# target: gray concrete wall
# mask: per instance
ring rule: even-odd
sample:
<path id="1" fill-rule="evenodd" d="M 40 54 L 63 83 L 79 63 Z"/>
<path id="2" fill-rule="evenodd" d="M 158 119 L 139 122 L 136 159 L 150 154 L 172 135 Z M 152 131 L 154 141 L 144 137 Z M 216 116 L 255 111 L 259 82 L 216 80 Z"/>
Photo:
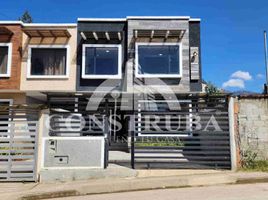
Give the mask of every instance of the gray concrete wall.
<path id="1" fill-rule="evenodd" d="M 190 87 L 192 92 L 198 92 L 202 91 L 202 70 L 201 49 L 201 39 L 200 22 L 198 21 L 190 21 L 189 24 L 189 39 L 190 51 L 193 50 L 198 52 L 198 57 L 197 55 L 198 60 L 198 64 L 192 64 L 196 62 L 197 61 L 192 61 L 192 53 L 194 52 L 190 52 L 191 58 L 190 56 L 191 62 L 190 62 L 191 67 L 190 72 L 191 70 L 191 78 Z M 192 75 L 193 75 L 197 76 L 193 79 Z"/>
<path id="2" fill-rule="evenodd" d="M 46 140 L 44 140 L 44 168 L 55 167 L 77 167 L 100 168 L 104 168 L 104 163 L 105 145 L 103 136 L 98 138 L 96 137 L 71 138 L 67 137 L 65 138 L 61 137 L 59 138 L 49 138 Z"/>
<path id="3" fill-rule="evenodd" d="M 268 159 L 268 96 L 264 97 L 255 98 L 241 97 L 236 100 L 237 108 L 237 131 L 239 132 L 240 146 L 241 154 L 247 150 L 249 150 L 258 153 L 259 159 Z"/>
<path id="4" fill-rule="evenodd" d="M 40 116 L 39 123 L 38 153 L 37 169 L 37 173 L 39 177 L 39 181 L 44 182 L 49 181 L 53 182 L 57 180 L 63 181 L 70 180 L 74 180 L 92 178 L 100 176 L 103 171 L 107 166 L 107 143 L 105 137 L 53 137 L 49 136 L 49 131 L 47 126 L 47 122 L 49 114 L 49 110 L 43 110 Z"/>

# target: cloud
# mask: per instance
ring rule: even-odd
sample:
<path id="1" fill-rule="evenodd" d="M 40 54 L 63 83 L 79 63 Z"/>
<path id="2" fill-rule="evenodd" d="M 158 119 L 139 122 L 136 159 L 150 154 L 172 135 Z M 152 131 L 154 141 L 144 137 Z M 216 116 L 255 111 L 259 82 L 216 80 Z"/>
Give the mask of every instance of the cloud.
<path id="1" fill-rule="evenodd" d="M 251 80 L 252 78 L 252 77 L 249 72 L 239 71 L 241 70 L 234 72 L 231 76 L 231 78 L 239 79 L 246 80 Z"/>
<path id="2" fill-rule="evenodd" d="M 244 80 L 240 79 L 231 79 L 223 83 L 222 87 L 225 88 L 230 87 L 241 88 L 241 89 L 245 88 L 245 85 Z"/>
<path id="3" fill-rule="evenodd" d="M 264 75 L 262 74 L 258 74 L 255 76 L 259 79 L 263 79 L 264 77 Z"/>

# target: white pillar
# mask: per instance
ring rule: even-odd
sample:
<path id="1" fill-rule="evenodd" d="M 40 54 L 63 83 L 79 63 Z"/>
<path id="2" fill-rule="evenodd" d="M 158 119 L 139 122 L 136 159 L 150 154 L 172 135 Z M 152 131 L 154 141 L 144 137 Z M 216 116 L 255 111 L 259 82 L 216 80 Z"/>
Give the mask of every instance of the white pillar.
<path id="1" fill-rule="evenodd" d="M 47 136 L 48 134 L 48 130 L 45 124 L 48 116 L 48 110 L 42 110 L 40 113 L 39 117 L 38 126 L 38 138 L 37 155 L 36 160 L 37 158 L 36 165 L 36 174 L 38 179 L 40 172 L 42 168 L 43 158 L 44 160 L 43 153 L 44 155 L 43 148 L 43 137 Z"/>
<path id="2" fill-rule="evenodd" d="M 234 97 L 230 97 L 228 110 L 229 116 L 229 127 L 230 145 L 231 163 L 231 167 L 232 171 L 236 171 L 237 169 L 237 164 L 236 147 L 235 130 L 235 126 L 234 119 L 235 121 L 234 112 Z"/>

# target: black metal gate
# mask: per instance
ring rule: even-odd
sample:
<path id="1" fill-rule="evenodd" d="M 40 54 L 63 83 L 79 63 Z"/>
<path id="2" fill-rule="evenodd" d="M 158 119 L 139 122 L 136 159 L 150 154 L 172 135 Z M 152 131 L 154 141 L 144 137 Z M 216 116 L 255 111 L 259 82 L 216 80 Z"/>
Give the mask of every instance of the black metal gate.
<path id="1" fill-rule="evenodd" d="M 129 94 L 125 101 L 133 101 L 133 106 L 128 106 L 122 110 L 122 99 L 117 99 L 121 102 L 120 111 L 118 108 L 118 113 L 128 113 L 130 121 L 128 128 L 131 139 L 131 164 L 133 168 L 195 168 L 199 169 L 206 168 L 230 169 L 231 165 L 230 150 L 229 124 L 228 103 L 228 96 L 224 96 L 176 95 L 170 95 L 174 98 L 169 98 L 169 95 L 163 95 L 150 94 L 148 99 L 148 95 L 136 94 Z M 109 130 L 113 130 L 113 126 L 108 122 L 109 114 L 109 110 L 113 109 L 114 103 L 111 98 L 103 96 L 101 100 L 95 99 L 94 95 L 71 95 L 49 94 L 49 102 L 50 114 L 56 116 L 51 121 L 53 130 L 49 132 L 51 136 L 68 136 L 66 135 L 87 136 L 94 135 L 107 136 L 107 143 L 109 143 Z M 66 131 L 66 121 L 65 116 L 69 117 L 72 116 L 71 125 L 74 129 L 73 131 Z M 92 127 L 88 118 L 94 115 L 101 126 Z M 87 120 L 82 129 L 80 128 L 81 121 L 79 115 Z M 98 106 L 93 106 L 96 100 Z"/>
<path id="2" fill-rule="evenodd" d="M 198 169 L 209 168 L 230 169 L 231 165 L 230 150 L 228 106 L 228 96 L 215 96 L 211 97 L 203 96 L 195 96 L 177 96 L 176 100 L 170 101 L 159 98 L 155 98 L 149 101 L 145 100 L 137 100 L 134 122 L 134 128 L 131 135 L 132 157 L 132 168 L 196 168 Z"/>

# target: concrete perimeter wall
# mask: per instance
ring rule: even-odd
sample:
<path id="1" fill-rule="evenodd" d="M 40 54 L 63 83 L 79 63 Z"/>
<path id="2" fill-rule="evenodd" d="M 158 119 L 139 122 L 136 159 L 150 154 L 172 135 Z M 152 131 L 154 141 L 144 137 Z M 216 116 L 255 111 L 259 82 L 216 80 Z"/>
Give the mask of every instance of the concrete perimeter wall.
<path id="1" fill-rule="evenodd" d="M 268 95 L 255 95 L 253 96 L 241 96 L 235 99 L 235 110 L 234 108 L 235 116 L 235 128 L 237 135 L 237 142 L 239 146 L 240 156 L 247 152 L 245 151 L 256 152 L 258 155 L 258 159 L 268 159 Z"/>

